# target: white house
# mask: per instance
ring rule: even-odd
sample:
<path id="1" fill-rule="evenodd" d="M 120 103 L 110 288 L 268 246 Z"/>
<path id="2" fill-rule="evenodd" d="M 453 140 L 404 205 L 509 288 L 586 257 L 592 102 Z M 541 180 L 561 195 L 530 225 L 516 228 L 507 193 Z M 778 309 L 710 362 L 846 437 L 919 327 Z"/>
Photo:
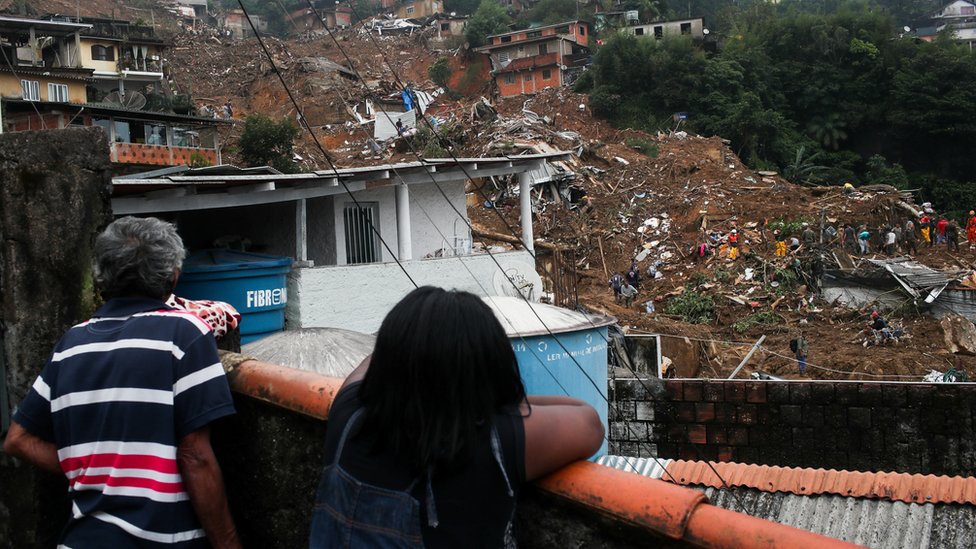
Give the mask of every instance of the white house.
<path id="1" fill-rule="evenodd" d="M 968 45 L 971 50 L 976 46 L 976 2 L 969 0 L 957 0 L 943 7 L 941 11 L 933 16 L 933 20 L 938 23 L 937 31 L 941 31 L 948 27 L 952 29 L 954 38 L 960 42 Z"/>
<path id="2" fill-rule="evenodd" d="M 702 18 L 691 18 L 678 20 L 657 22 L 648 24 L 623 27 L 620 31 L 638 36 L 646 36 L 660 39 L 685 35 L 691 36 L 694 40 L 700 40 L 704 38 L 704 26 Z"/>
<path id="3" fill-rule="evenodd" d="M 534 176 L 549 161 L 566 160 L 569 153 L 450 160 L 437 160 L 286 175 L 267 168 L 246 170 L 225 166 L 192 170 L 174 168 L 114 179 L 112 205 L 115 215 L 153 215 L 175 221 L 190 250 L 209 248 L 215 240 L 247 239 L 251 251 L 295 258 L 289 281 L 286 317 L 289 328 L 339 327 L 364 332 L 375 331 L 386 312 L 415 285 L 429 284 L 466 290 L 481 295 L 517 295 L 513 279 L 527 296 L 538 301 L 543 285 L 532 254 L 525 250 L 489 254 L 472 252 L 472 237 L 468 227 L 464 187 L 466 179 L 517 174 L 520 183 L 523 218 L 522 242 L 533 243 L 529 190 Z"/>

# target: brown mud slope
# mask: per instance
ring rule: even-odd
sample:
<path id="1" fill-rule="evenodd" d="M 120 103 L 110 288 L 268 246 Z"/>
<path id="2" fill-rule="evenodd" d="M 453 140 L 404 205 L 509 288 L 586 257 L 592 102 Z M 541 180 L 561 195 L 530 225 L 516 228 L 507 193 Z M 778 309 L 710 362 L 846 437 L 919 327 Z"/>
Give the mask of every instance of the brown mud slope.
<path id="1" fill-rule="evenodd" d="M 876 228 L 892 214 L 903 220 L 908 214 L 892 206 L 901 196 L 894 191 L 844 195 L 838 187 L 805 187 L 792 184 L 778 175 L 757 173 L 744 166 L 721 138 L 689 135 L 681 138 L 616 129 L 589 115 L 585 97 L 564 91 L 548 91 L 527 101 L 522 98 L 501 101 L 499 113 L 515 117 L 525 108 L 553 120 L 554 129 L 576 131 L 582 135 L 583 153 L 580 158 L 584 177 L 575 181 L 593 200 L 593 211 L 586 213 L 543 201 L 535 219 L 535 236 L 576 251 L 581 305 L 613 314 L 632 330 L 689 336 L 683 356 L 698 356 L 701 368 L 683 368 L 682 374 L 709 377 L 726 377 L 760 335 L 767 334 L 766 341 L 739 376 L 758 370 L 790 378 L 845 379 L 873 379 L 872 375 L 916 380 L 931 369 L 945 371 L 954 365 L 973 371 L 974 357 L 954 355 L 947 351 L 941 326 L 933 317 L 885 311 L 889 319 L 903 323 L 908 336 L 895 345 L 864 347 L 861 332 L 869 313 L 823 303 L 799 281 L 789 290 L 767 284 L 778 270 L 789 269 L 788 259 L 775 259 L 773 242 L 764 243 L 758 228 L 763 221 L 807 222 L 818 228 L 822 210 L 827 226 L 850 222 Z M 742 256 L 734 263 L 721 254 L 699 262 L 692 251 L 703 239 L 703 217 L 708 228 L 724 234 L 734 226 L 743 234 Z M 715 320 L 706 324 L 690 324 L 667 312 L 670 300 L 685 289 L 694 289 L 711 298 L 715 306 Z M 627 270 L 636 254 L 649 250 L 641 263 L 642 288 L 634 306 L 627 308 L 615 303 L 607 286 L 608 274 Z M 497 216 L 500 212 L 513 227 L 520 227 L 517 196 L 490 209 L 479 203 L 468 208 L 473 220 L 482 228 L 501 233 L 508 232 Z M 938 269 L 971 269 L 976 257 L 965 245 L 960 253 L 949 255 L 943 247 L 921 249 L 916 259 Z M 810 343 L 809 363 L 836 371 L 811 368 L 801 377 L 789 350 L 789 340 L 801 333 Z M 645 269 L 660 260 L 661 279 L 649 280 Z M 746 318 L 757 313 L 768 323 L 751 326 Z M 655 313 L 646 313 L 644 302 L 654 302 Z M 745 280 L 746 269 L 752 269 L 753 280 Z M 628 144 L 648 149 L 644 154 Z M 798 255 L 805 263 L 808 256 L 801 251 Z"/>

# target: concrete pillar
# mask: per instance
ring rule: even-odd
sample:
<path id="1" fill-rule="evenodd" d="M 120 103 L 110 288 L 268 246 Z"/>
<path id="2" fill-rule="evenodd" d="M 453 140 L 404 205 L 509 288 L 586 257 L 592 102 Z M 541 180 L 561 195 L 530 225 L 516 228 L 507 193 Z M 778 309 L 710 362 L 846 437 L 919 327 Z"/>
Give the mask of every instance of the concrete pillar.
<path id="1" fill-rule="evenodd" d="M 83 68 L 82 59 L 82 50 L 80 30 L 74 33 L 75 55 L 74 66 L 77 68 Z"/>
<path id="2" fill-rule="evenodd" d="M 520 204 L 521 216 L 522 238 L 527 250 L 534 251 L 534 241 L 532 220 L 531 183 L 531 175 L 527 172 L 517 174 L 520 192 Z"/>
<path id="3" fill-rule="evenodd" d="M 396 208 L 397 228 L 398 258 L 402 261 L 412 259 L 411 224 L 410 217 L 409 192 L 406 183 L 400 182 L 395 186 L 396 192 Z"/>
<path id="4" fill-rule="evenodd" d="M 296 236 L 296 261 L 304 262 L 308 260 L 307 249 L 307 212 L 305 199 L 300 199 L 295 202 Z"/>

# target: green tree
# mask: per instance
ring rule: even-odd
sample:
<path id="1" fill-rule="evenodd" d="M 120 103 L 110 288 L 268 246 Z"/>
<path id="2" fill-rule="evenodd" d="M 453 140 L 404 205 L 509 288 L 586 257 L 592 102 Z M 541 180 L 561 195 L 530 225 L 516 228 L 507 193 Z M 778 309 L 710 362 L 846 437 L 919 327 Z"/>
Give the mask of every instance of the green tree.
<path id="1" fill-rule="evenodd" d="M 441 56 L 428 68 L 428 74 L 432 81 L 446 89 L 452 73 L 449 60 L 447 57 Z"/>
<path id="2" fill-rule="evenodd" d="M 506 32 L 511 21 L 507 13 L 497 0 L 482 0 L 478 8 L 469 20 L 464 32 L 469 45 L 473 48 L 485 45 L 487 36 Z"/>
<path id="3" fill-rule="evenodd" d="M 300 170 L 293 160 L 293 141 L 298 136 L 299 130 L 288 118 L 283 118 L 277 122 L 262 114 L 253 114 L 246 118 L 243 132 L 239 142 L 240 155 L 245 164 L 250 167 L 257 166 L 271 166 L 284 173 L 295 173 Z"/>

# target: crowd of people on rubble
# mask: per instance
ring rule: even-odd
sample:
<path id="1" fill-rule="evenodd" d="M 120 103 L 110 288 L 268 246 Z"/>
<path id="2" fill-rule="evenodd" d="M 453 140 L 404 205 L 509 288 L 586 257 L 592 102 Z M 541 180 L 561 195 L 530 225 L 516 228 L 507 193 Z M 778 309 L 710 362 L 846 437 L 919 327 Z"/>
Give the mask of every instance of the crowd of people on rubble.
<path id="1" fill-rule="evenodd" d="M 849 253 L 862 256 L 874 253 L 882 253 L 888 256 L 903 254 L 916 255 L 921 247 L 932 248 L 945 245 L 947 251 L 960 251 L 961 232 L 965 231 L 965 237 L 970 250 L 976 249 L 976 211 L 971 210 L 964 228 L 956 221 L 932 212 L 923 212 L 916 218 L 910 217 L 898 222 L 884 224 L 873 230 L 866 225 L 845 224 L 842 231 L 838 232 L 837 244 Z"/>

